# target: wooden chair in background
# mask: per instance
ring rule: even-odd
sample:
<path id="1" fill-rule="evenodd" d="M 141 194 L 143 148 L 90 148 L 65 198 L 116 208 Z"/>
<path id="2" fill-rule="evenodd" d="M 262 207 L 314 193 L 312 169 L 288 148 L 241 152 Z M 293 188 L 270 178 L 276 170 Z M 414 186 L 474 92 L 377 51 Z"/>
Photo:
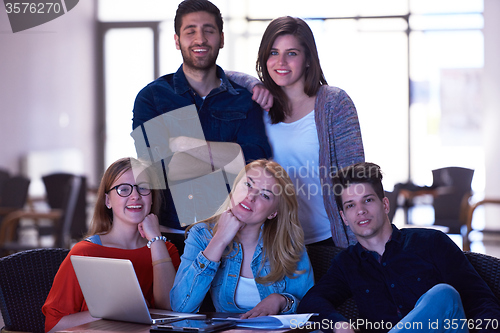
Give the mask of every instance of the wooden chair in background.
<path id="1" fill-rule="evenodd" d="M 86 221 L 86 180 L 84 176 L 80 176 L 68 174 L 55 174 L 44 177 L 43 176 L 47 194 L 47 202 L 50 208 L 48 211 L 25 210 L 16 210 L 7 215 L 0 227 L 0 253 L 3 255 L 11 253 L 30 249 L 39 248 L 44 246 L 41 242 L 41 237 L 46 236 L 52 236 L 54 241 L 50 246 L 53 247 L 70 248 L 73 239 L 80 240 L 87 230 Z M 18 236 L 18 231 L 21 220 L 31 219 L 34 223 L 26 228 L 35 228 L 37 239 L 37 244 L 30 244 L 20 242 Z"/>
<path id="2" fill-rule="evenodd" d="M 25 205 L 28 197 L 28 192 L 30 181 L 28 178 L 21 176 L 11 176 L 7 173 L 3 172 L 0 172 L 0 223 L 5 216 L 14 211 L 22 209 Z"/>
<path id="3" fill-rule="evenodd" d="M 500 205 L 500 199 L 486 198 L 473 204 L 469 203 L 469 200 L 463 201 L 461 206 L 462 216 L 464 220 L 464 225 L 467 227 L 466 232 L 463 236 L 463 251 L 470 251 L 470 247 L 471 243 L 469 238 L 470 234 L 473 230 L 472 225 L 473 214 L 477 208 L 488 204 L 493 204 Z M 483 232 L 488 232 L 488 230 L 483 230 Z"/>

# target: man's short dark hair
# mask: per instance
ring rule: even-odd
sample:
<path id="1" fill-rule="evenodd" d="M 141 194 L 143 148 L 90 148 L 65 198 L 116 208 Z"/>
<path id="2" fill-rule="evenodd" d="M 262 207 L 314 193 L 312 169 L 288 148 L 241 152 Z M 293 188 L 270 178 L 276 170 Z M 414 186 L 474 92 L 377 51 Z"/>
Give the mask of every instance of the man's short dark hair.
<path id="1" fill-rule="evenodd" d="M 346 188 L 354 184 L 366 183 L 372 185 L 373 188 L 378 197 L 382 200 L 385 196 L 385 194 L 382 183 L 382 173 L 380 167 L 376 164 L 368 162 L 362 162 L 344 168 L 338 171 L 333 178 L 334 192 L 336 202 L 339 210 L 343 210 L 342 194 Z"/>
<path id="2" fill-rule="evenodd" d="M 207 0 L 184 0 L 179 4 L 174 20 L 174 26 L 176 35 L 180 37 L 180 28 L 181 30 L 183 16 L 191 13 L 203 11 L 213 15 L 215 18 L 216 23 L 219 30 L 219 34 L 223 32 L 223 21 L 222 16 L 219 9 L 214 4 Z"/>

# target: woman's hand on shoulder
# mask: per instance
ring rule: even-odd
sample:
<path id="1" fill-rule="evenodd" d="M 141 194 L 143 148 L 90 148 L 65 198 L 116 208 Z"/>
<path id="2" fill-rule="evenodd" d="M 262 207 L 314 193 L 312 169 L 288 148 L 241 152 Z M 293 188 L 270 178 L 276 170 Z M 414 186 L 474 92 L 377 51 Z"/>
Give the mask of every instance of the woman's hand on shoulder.
<path id="1" fill-rule="evenodd" d="M 260 83 L 255 85 L 252 90 L 253 96 L 252 94 L 252 99 L 260 105 L 262 109 L 263 109 L 268 112 L 273 105 L 274 100 L 273 96 L 269 91 L 264 85 Z"/>
<path id="2" fill-rule="evenodd" d="M 154 214 L 150 214 L 146 216 L 142 222 L 138 224 L 138 229 L 142 237 L 148 240 L 150 240 L 153 238 L 161 235 L 158 217 Z"/>
<path id="3" fill-rule="evenodd" d="M 286 301 L 283 296 L 279 294 L 273 293 L 260 302 L 251 310 L 247 312 L 240 316 L 241 319 L 245 319 L 249 318 L 279 314 L 286 305 Z"/>

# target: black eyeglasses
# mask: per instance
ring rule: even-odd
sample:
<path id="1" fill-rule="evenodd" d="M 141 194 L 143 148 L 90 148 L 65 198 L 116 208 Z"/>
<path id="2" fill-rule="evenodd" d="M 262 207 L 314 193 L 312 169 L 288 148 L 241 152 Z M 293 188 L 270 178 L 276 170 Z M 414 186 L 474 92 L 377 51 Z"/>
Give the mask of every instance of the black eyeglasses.
<path id="1" fill-rule="evenodd" d="M 133 188 L 136 187 L 137 192 L 142 196 L 146 196 L 150 194 L 151 192 L 151 184 L 147 183 L 142 183 L 135 185 L 124 183 L 125 184 L 120 184 L 115 186 L 106 192 L 107 193 L 108 193 L 114 189 L 115 191 L 116 189 L 117 194 L 122 197 L 127 197 L 131 195 L 133 191 Z"/>

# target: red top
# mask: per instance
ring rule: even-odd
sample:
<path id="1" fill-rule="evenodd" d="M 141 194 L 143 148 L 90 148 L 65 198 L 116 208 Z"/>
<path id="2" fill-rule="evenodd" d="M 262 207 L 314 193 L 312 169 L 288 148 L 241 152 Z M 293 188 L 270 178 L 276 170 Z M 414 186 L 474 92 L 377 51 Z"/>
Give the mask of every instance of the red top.
<path id="1" fill-rule="evenodd" d="M 86 241 L 80 241 L 71 250 L 61 265 L 54 279 L 53 284 L 42 310 L 46 318 L 45 323 L 45 331 L 47 332 L 53 328 L 63 316 L 83 311 L 89 311 L 85 301 L 70 259 L 71 255 L 89 256 L 122 259 L 127 259 L 131 261 L 133 265 L 140 285 L 146 301 L 154 308 L 153 285 L 153 269 L 150 249 L 145 246 L 137 249 L 129 250 L 102 246 Z M 180 259 L 178 251 L 174 245 L 166 241 L 168 251 L 175 269 L 177 270 L 180 263 Z"/>

